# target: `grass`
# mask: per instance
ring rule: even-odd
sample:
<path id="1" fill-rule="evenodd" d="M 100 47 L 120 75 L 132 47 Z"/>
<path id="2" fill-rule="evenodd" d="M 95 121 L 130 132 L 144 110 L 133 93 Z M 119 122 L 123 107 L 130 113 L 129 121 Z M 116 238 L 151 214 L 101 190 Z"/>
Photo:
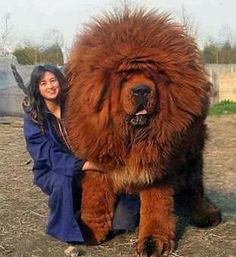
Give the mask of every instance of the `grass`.
<path id="1" fill-rule="evenodd" d="M 218 103 L 211 107 L 209 111 L 209 115 L 217 116 L 221 116 L 227 114 L 236 114 L 236 102 L 234 102 L 229 100 L 225 100 Z"/>

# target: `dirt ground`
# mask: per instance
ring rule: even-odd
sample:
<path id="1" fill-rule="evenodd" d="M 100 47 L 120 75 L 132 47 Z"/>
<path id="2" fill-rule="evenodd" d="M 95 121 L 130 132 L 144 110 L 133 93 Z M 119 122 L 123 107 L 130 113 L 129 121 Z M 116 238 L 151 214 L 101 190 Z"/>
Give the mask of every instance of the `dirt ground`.
<path id="1" fill-rule="evenodd" d="M 32 184 L 32 179 L 31 170 L 32 164 L 29 156 L 26 150 L 22 132 L 22 122 L 21 118 L 5 117 L 0 119 L 0 169 L 1 173 L 0 182 L 0 257 L 64 257 L 64 251 L 68 245 L 51 238 L 44 233 L 48 213 L 47 198 L 41 191 Z M 179 217 L 181 228 L 177 249 L 171 256 L 180 257 L 231 257 L 236 256 L 236 116 L 231 115 L 218 118 L 216 117 L 210 117 L 207 121 L 209 128 L 210 140 L 208 141 L 205 153 L 205 182 L 207 194 L 212 200 L 221 210 L 223 214 L 223 222 L 217 227 L 205 230 L 192 227 L 187 224 L 183 217 Z M 136 233 L 121 235 L 99 246 L 76 246 L 79 251 L 79 256 L 94 257 L 106 257 L 110 256 L 121 257 L 128 257 L 135 256 L 133 246 L 136 237 Z"/>

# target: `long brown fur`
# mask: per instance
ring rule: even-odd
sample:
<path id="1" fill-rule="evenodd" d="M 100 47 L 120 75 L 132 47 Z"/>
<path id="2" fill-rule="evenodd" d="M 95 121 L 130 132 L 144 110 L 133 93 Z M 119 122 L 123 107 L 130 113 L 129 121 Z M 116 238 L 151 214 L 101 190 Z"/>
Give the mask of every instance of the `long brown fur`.
<path id="1" fill-rule="evenodd" d="M 175 219 L 173 215 L 173 196 L 180 195 L 181 200 L 185 199 L 186 210 L 198 225 L 204 225 L 208 220 L 209 225 L 217 224 L 220 220 L 220 214 L 204 197 L 204 192 L 202 178 L 202 156 L 206 135 L 206 127 L 204 122 L 208 108 L 209 84 L 200 54 L 195 41 L 185 33 L 182 27 L 171 20 L 168 15 L 160 14 L 156 11 L 134 10 L 127 9 L 117 14 L 108 14 L 91 22 L 78 37 L 70 54 L 67 70 L 67 76 L 69 80 L 69 89 L 66 113 L 66 121 L 69 138 L 72 148 L 77 157 L 94 162 L 101 169 L 101 173 L 97 172 L 91 180 L 86 172 L 84 181 L 89 181 L 88 187 L 84 188 L 84 201 L 81 211 L 85 221 L 87 216 L 83 212 L 83 207 L 89 213 L 89 206 L 93 206 L 93 199 L 89 196 L 94 189 L 92 185 L 96 185 L 96 192 L 113 195 L 118 192 L 140 192 L 141 207 L 140 215 L 139 237 L 136 250 L 138 254 L 148 254 L 147 249 L 151 239 L 154 243 L 153 252 L 158 256 L 165 252 L 173 250 L 173 242 L 175 238 Z M 151 91 L 147 98 L 147 104 L 146 108 L 150 116 L 148 125 L 140 128 L 133 128 L 126 119 L 137 112 L 135 99 L 131 93 L 133 86 L 140 84 L 148 85 Z M 96 241 L 102 241 L 111 227 L 106 225 L 105 232 L 95 224 L 99 219 L 99 215 L 93 207 L 90 214 L 94 218 L 84 222 L 91 231 Z M 108 197 L 103 211 L 109 218 L 111 213 L 110 206 L 114 206 L 115 197 Z M 105 176 L 101 190 L 98 181 Z M 193 198 L 197 206 L 190 205 Z M 109 223 L 105 217 L 102 222 Z M 96 198 L 96 205 L 100 200 Z M 86 206 L 89 198 L 91 202 Z M 107 191 L 104 193 L 104 184 Z"/>

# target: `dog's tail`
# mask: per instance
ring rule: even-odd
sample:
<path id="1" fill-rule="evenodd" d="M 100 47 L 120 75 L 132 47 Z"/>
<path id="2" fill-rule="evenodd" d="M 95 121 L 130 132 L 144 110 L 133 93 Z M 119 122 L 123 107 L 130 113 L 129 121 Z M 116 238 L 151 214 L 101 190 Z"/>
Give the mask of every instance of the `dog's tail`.
<path id="1" fill-rule="evenodd" d="M 25 94 L 27 95 L 28 93 L 28 88 L 24 83 L 23 79 L 17 70 L 15 65 L 13 64 L 11 64 L 11 67 L 13 75 L 18 86 L 24 93 Z"/>

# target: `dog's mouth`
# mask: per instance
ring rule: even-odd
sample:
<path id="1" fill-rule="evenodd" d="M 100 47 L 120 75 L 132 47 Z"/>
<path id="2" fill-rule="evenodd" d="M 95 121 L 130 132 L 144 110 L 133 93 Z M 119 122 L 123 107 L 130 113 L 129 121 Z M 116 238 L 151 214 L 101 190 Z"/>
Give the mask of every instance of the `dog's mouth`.
<path id="1" fill-rule="evenodd" d="M 149 117 L 148 113 L 146 109 L 143 109 L 137 112 L 133 115 L 130 116 L 130 121 L 129 119 L 130 124 L 134 127 L 140 128 L 148 125 Z"/>

